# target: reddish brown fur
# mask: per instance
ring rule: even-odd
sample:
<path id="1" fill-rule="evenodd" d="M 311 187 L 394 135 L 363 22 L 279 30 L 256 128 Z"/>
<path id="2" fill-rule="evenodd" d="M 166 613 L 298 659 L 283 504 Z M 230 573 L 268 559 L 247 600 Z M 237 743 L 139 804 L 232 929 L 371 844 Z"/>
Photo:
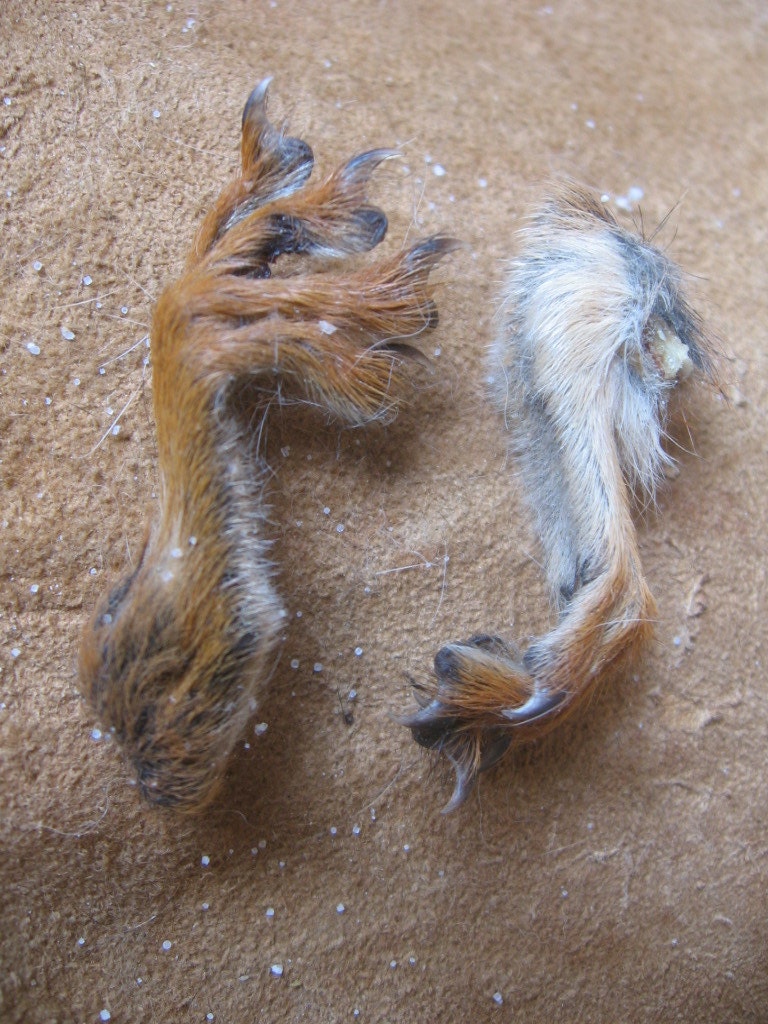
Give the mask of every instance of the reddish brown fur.
<path id="1" fill-rule="evenodd" d="M 359 156 L 316 185 L 305 185 L 314 161 L 308 145 L 277 132 L 267 119 L 265 82 L 251 95 L 243 115 L 242 174 L 223 191 L 198 231 L 182 278 L 163 291 L 152 322 L 153 392 L 161 483 L 161 515 L 149 533 L 138 565 L 104 595 L 84 632 L 80 655 L 81 684 L 100 721 L 111 729 L 135 768 L 142 793 L 148 800 L 184 811 L 198 811 L 216 796 L 230 753 L 267 680 L 283 612 L 270 580 L 271 568 L 263 532 L 263 463 L 231 406 L 232 387 L 252 380 L 254 400 L 264 408 L 289 390 L 354 424 L 393 414 L 411 350 L 403 342 L 437 323 L 428 274 L 454 243 L 446 238 L 430 238 L 399 254 L 352 271 L 330 274 L 330 261 L 374 248 L 386 232 L 386 217 L 366 202 L 365 189 L 372 170 L 390 154 L 381 150 Z M 271 277 L 281 253 L 326 257 L 326 263 L 288 278 Z"/>

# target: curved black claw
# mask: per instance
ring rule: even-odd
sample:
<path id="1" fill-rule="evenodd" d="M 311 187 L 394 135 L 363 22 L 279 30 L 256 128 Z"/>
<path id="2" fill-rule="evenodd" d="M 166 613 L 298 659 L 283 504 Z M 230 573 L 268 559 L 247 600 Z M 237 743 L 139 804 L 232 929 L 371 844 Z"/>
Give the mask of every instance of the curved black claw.
<path id="1" fill-rule="evenodd" d="M 455 772 L 455 784 L 451 797 L 441 810 L 441 814 L 449 814 L 464 803 L 475 787 L 479 774 L 493 767 L 506 753 L 512 741 L 511 733 L 490 728 L 480 737 L 474 737 L 459 733 L 454 737 L 452 742 L 445 746 L 444 751 Z M 480 761 L 475 765 L 475 745 L 480 744 Z"/>
<path id="2" fill-rule="evenodd" d="M 446 718 L 425 725 L 418 723 L 419 712 L 401 721 L 411 728 L 413 737 L 417 743 L 446 756 L 455 772 L 454 790 L 448 802 L 442 809 L 442 813 L 449 814 L 463 804 L 474 788 L 479 774 L 493 767 L 506 753 L 512 741 L 512 733 L 507 729 L 488 728 L 480 731 L 463 731 L 456 719 Z"/>
<path id="3" fill-rule="evenodd" d="M 564 700 L 567 695 L 563 692 L 552 693 L 546 690 L 536 690 L 525 703 L 517 707 L 503 709 L 500 714 L 511 724 L 520 724 L 533 722 L 546 716 L 558 707 Z"/>
<path id="4" fill-rule="evenodd" d="M 266 102 L 269 87 L 273 79 L 272 76 L 268 76 L 255 86 L 248 98 L 244 106 L 242 117 L 242 128 L 246 128 L 246 123 L 253 117 L 265 120 Z"/>
<path id="5" fill-rule="evenodd" d="M 398 157 L 397 151 L 390 149 L 380 148 L 366 151 L 353 157 L 344 164 L 338 172 L 340 178 L 345 187 L 362 189 L 366 186 L 375 170 L 385 161 Z"/>
<path id="6" fill-rule="evenodd" d="M 243 142 L 242 146 L 243 168 L 245 174 L 257 160 L 262 164 L 257 184 L 247 201 L 238 208 L 238 220 L 268 201 L 291 194 L 303 186 L 310 176 L 314 165 L 314 155 L 310 146 L 298 137 L 286 136 L 272 125 L 267 116 L 267 101 L 268 89 L 272 80 L 270 76 L 261 81 L 251 93 L 243 109 L 242 122 Z"/>
<path id="7" fill-rule="evenodd" d="M 435 235 L 422 240 L 411 248 L 405 256 L 409 268 L 413 273 L 425 267 L 430 269 L 439 262 L 442 257 L 461 248 L 463 244 L 457 239 L 443 235 Z"/>

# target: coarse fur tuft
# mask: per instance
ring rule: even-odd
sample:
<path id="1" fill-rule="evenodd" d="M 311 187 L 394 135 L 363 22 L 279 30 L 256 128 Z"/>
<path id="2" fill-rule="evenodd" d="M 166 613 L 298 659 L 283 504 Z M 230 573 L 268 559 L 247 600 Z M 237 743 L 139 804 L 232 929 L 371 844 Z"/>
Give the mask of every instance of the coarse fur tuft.
<path id="1" fill-rule="evenodd" d="M 267 681 L 284 612 L 273 587 L 264 526 L 264 465 L 234 408 L 237 393 L 247 385 L 264 411 L 275 396 L 294 394 L 356 425 L 393 415 L 410 357 L 421 355 L 406 342 L 438 323 L 428 279 L 431 270 L 456 244 L 446 237 L 431 237 L 388 259 L 332 274 L 331 263 L 373 249 L 386 234 L 387 217 L 367 201 L 366 188 L 373 170 L 393 153 L 379 149 L 356 156 L 325 179 L 309 185 L 314 159 L 309 145 L 274 128 L 266 116 L 267 79 L 252 92 L 242 116 L 242 173 L 224 190 L 197 233 L 183 276 L 161 294 L 152 324 L 153 394 L 161 485 L 160 518 L 149 530 L 138 565 L 103 595 L 84 632 L 80 655 L 81 684 L 100 721 L 113 732 L 136 771 L 141 792 L 149 802 L 187 812 L 199 811 L 216 796 L 230 754 Z M 282 253 L 324 258 L 283 277 L 274 276 Z"/>
<path id="2" fill-rule="evenodd" d="M 447 811 L 464 801 L 478 773 L 498 761 L 514 739 L 530 739 L 550 730 L 584 701 L 596 687 L 643 647 L 651 635 L 656 606 L 643 575 L 631 509 L 635 497 L 653 502 L 661 472 L 671 460 L 664 447 L 669 402 L 681 379 L 694 371 L 715 382 L 716 363 L 700 320 L 683 297 L 681 272 L 668 256 L 622 228 L 589 192 L 571 184 L 556 191 L 522 232 L 521 252 L 512 264 L 505 292 L 506 319 L 491 351 L 495 392 L 537 520 L 546 573 L 560 612 L 559 622 L 521 655 L 500 639 L 483 635 L 442 647 L 435 659 L 436 687 L 416 693 L 422 708 L 403 720 L 419 743 L 445 752 L 456 768 L 456 787 Z"/>

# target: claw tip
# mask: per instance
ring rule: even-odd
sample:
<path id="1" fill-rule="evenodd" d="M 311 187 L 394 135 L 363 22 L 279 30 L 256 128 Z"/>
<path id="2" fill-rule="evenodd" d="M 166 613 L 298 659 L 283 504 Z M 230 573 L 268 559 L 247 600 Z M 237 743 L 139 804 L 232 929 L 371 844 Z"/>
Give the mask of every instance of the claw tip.
<path id="1" fill-rule="evenodd" d="M 269 87 L 273 79 L 272 76 L 267 76 L 258 83 L 252 91 L 244 107 L 242 120 L 244 126 L 249 115 L 255 106 L 264 106 Z"/>

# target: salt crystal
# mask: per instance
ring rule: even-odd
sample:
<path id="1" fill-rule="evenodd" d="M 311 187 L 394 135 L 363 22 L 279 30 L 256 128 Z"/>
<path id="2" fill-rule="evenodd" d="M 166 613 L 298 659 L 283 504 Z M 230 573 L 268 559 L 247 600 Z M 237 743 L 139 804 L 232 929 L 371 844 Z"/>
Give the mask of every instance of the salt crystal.
<path id="1" fill-rule="evenodd" d="M 52 402 L 52 400 L 50 397 L 46 396 L 45 400 L 45 404 L 46 406 L 50 406 Z"/>
<path id="2" fill-rule="evenodd" d="M 91 738 L 96 742 L 101 740 L 103 735 L 101 730 L 95 727 L 91 732 Z"/>
<path id="3" fill-rule="evenodd" d="M 85 939 L 83 937 L 79 937 L 77 941 L 77 945 L 82 947 L 85 943 Z"/>
<path id="4" fill-rule="evenodd" d="M 122 307 L 121 307 L 120 311 L 122 315 L 127 315 L 128 311 L 128 307 L 124 306 Z"/>
<path id="5" fill-rule="evenodd" d="M 28 350 L 32 355 L 36 356 L 40 354 L 41 349 L 36 343 L 32 342 L 28 342 L 26 346 Z"/>
<path id="6" fill-rule="evenodd" d="M 41 261 L 35 260 L 32 265 L 34 272 L 39 273 L 43 269 L 43 265 Z"/>
<path id="7" fill-rule="evenodd" d="M 265 839 L 261 839 L 258 843 L 258 847 L 261 851 L 262 850 L 266 849 L 267 845 L 267 841 Z"/>
<path id="8" fill-rule="evenodd" d="M 82 279 L 82 283 L 86 286 L 90 286 L 92 283 L 92 277 L 89 275 L 85 275 Z"/>
<path id="9" fill-rule="evenodd" d="M 65 327 L 61 327 L 61 334 L 63 339 L 69 341 L 74 341 L 75 335 L 70 329 Z"/>
<path id="10" fill-rule="evenodd" d="M 207 855 L 203 855 L 201 858 L 201 864 L 204 868 L 205 867 L 209 866 L 210 862 L 210 857 Z"/>
<path id="11" fill-rule="evenodd" d="M 300 664 L 300 663 L 299 659 L 293 658 L 290 663 L 290 667 L 295 670 L 299 668 Z"/>
<path id="12" fill-rule="evenodd" d="M 345 911 L 345 905 L 342 903 L 338 903 L 336 907 L 336 910 L 337 914 L 343 914 Z"/>
<path id="13" fill-rule="evenodd" d="M 389 963 L 390 968 L 394 970 L 397 966 L 397 961 L 393 959 L 392 961 L 391 959 L 390 964 Z"/>
<path id="14" fill-rule="evenodd" d="M 591 119 L 588 119 L 585 123 L 586 127 L 591 128 L 589 129 L 594 129 L 596 125 L 595 121 Z"/>
<path id="15" fill-rule="evenodd" d="M 152 115 L 154 119 L 159 119 L 161 115 L 161 113 L 158 109 L 154 109 Z"/>
<path id="16" fill-rule="evenodd" d="M 336 532 L 340 534 L 343 533 L 345 528 L 343 524 L 337 524 L 336 528 Z"/>
<path id="17" fill-rule="evenodd" d="M 498 991 L 493 994 L 493 1001 L 499 1006 L 503 1004 L 503 995 Z"/>
<path id="18" fill-rule="evenodd" d="M 169 951 L 172 947 L 172 943 L 171 941 L 166 939 L 162 943 L 162 949 L 165 951 Z"/>
<path id="19" fill-rule="evenodd" d="M 441 164 L 437 163 L 432 168 L 434 175 L 440 177 L 445 176 L 446 172 L 445 168 Z"/>
<path id="20" fill-rule="evenodd" d="M 265 913 L 265 915 L 268 919 L 272 919 L 275 915 L 275 911 L 273 907 L 268 907 Z"/>
<path id="21" fill-rule="evenodd" d="M 179 559 L 182 557 L 182 550 L 177 547 L 172 549 L 170 553 L 172 558 Z"/>
<path id="22" fill-rule="evenodd" d="M 315 673 L 319 673 L 323 671 L 323 666 L 321 662 L 316 662 L 313 666 L 313 670 Z"/>
<path id="23" fill-rule="evenodd" d="M 207 902 L 203 902 L 201 906 L 203 911 L 207 911 L 209 908 L 209 903 Z"/>
<path id="24" fill-rule="evenodd" d="M 81 382 L 80 380 L 81 379 L 76 377 L 73 381 L 74 386 L 79 386 Z"/>
<path id="25" fill-rule="evenodd" d="M 14 659 L 19 657 L 21 653 L 20 649 L 15 647 L 11 649 L 11 655 Z"/>
<path id="26" fill-rule="evenodd" d="M 480 188 L 484 189 L 486 188 L 488 184 L 487 179 L 483 178 L 479 178 L 481 179 L 478 179 L 478 185 Z"/>
<path id="27" fill-rule="evenodd" d="M 268 723 L 262 722 L 255 725 L 254 729 L 254 733 L 258 736 L 263 736 L 267 732 L 268 728 Z"/>
<path id="28" fill-rule="evenodd" d="M 4 105 L 9 106 L 11 105 L 12 101 L 10 97 L 7 96 L 3 98 Z"/>
<path id="29" fill-rule="evenodd" d="M 114 424 L 110 432 L 113 436 L 116 436 L 120 434 L 121 428 L 120 424 Z"/>
<path id="30" fill-rule="evenodd" d="M 209 1021 L 213 1021 L 214 1019 L 214 1014 L 210 1012 L 206 1014 L 206 1020 Z"/>
<path id="31" fill-rule="evenodd" d="M 356 824 L 352 828 L 352 834 L 358 836 L 356 835 L 360 835 L 361 831 L 361 826 Z"/>
<path id="32" fill-rule="evenodd" d="M 325 515 L 329 515 L 331 510 L 330 511 L 330 507 L 327 507 L 327 506 L 323 508 L 323 514 Z"/>
<path id="33" fill-rule="evenodd" d="M 111 1012 L 107 1009 L 102 1009 L 100 1012 L 100 1021 L 109 1021 L 111 1018 Z"/>
<path id="34" fill-rule="evenodd" d="M 330 834 L 334 837 L 337 833 L 337 829 L 336 826 L 331 826 L 329 830 Z"/>
<path id="35" fill-rule="evenodd" d="M 409 852 L 410 850 L 410 845 L 406 843 L 406 844 L 403 845 L 403 849 L 405 852 Z"/>
<path id="36" fill-rule="evenodd" d="M 354 652 L 355 656 L 360 657 L 363 653 L 363 649 L 359 646 L 354 649 Z"/>
<path id="37" fill-rule="evenodd" d="M 332 324 L 325 320 L 321 320 L 318 322 L 318 326 L 323 334 L 331 335 L 337 331 L 336 326 Z"/>
<path id="38" fill-rule="evenodd" d="M 278 963 L 271 964 L 270 970 L 271 974 L 278 977 L 282 976 L 284 968 L 282 964 Z"/>

